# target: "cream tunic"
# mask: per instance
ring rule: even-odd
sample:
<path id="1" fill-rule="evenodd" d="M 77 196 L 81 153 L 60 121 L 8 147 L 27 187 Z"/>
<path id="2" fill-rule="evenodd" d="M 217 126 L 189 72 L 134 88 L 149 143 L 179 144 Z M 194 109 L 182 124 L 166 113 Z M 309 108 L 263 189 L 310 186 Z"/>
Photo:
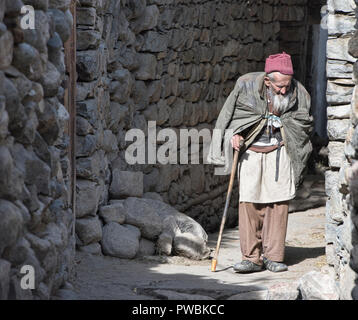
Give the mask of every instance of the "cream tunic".
<path id="1" fill-rule="evenodd" d="M 276 158 L 277 150 L 267 153 L 258 153 L 248 149 L 241 157 L 238 166 L 238 172 L 240 184 L 239 189 L 240 194 L 239 195 L 240 202 L 267 203 L 274 203 L 293 199 L 296 194 L 293 170 L 290 159 L 286 151 L 285 145 L 281 149 L 279 165 L 279 173 L 278 182 L 275 181 L 276 163 Z"/>

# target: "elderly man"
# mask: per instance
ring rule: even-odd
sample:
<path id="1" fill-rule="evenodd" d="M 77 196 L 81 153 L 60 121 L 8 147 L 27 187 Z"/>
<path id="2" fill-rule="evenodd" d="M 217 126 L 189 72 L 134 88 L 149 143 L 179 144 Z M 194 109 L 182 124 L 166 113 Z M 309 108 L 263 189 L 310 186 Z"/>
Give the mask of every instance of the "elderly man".
<path id="1" fill-rule="evenodd" d="M 233 90 L 226 101 L 216 123 L 216 129 L 232 132 L 224 137 L 222 145 L 227 145 L 241 152 L 238 166 L 239 182 L 239 232 L 242 261 L 234 265 L 234 271 L 241 273 L 246 273 L 260 271 L 266 269 L 274 272 L 287 271 L 287 265 L 283 263 L 288 216 L 288 201 L 294 198 L 297 188 L 302 181 L 303 173 L 308 159 L 312 150 L 310 139 L 313 121 L 310 111 L 310 96 L 302 85 L 293 78 L 294 73 L 291 58 L 287 53 L 271 55 L 266 61 L 265 72 L 249 73 L 239 78 Z M 228 166 L 229 161 L 227 148 L 221 146 L 217 151 L 218 146 L 211 144 L 208 159 L 210 163 Z M 240 148 L 240 141 L 245 142 Z"/>

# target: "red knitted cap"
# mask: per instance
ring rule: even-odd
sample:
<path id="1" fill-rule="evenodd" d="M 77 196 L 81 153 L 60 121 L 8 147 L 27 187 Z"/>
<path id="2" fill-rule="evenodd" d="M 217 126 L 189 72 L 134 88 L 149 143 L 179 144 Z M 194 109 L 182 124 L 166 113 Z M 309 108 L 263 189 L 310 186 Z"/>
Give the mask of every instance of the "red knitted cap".
<path id="1" fill-rule="evenodd" d="M 270 55 L 266 60 L 265 71 L 267 73 L 275 72 L 279 72 L 282 74 L 288 75 L 292 75 L 294 74 L 292 62 L 291 57 L 290 55 L 284 52 L 281 54 Z"/>

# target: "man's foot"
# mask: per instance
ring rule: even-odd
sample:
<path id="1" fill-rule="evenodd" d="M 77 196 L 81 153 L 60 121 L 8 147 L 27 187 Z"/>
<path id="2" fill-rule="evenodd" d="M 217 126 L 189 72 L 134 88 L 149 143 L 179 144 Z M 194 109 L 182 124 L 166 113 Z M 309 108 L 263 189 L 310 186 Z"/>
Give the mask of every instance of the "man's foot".
<path id="1" fill-rule="evenodd" d="M 279 262 L 276 262 L 268 259 L 264 257 L 263 258 L 263 262 L 266 269 L 272 272 L 280 272 L 287 271 L 288 269 L 287 265 L 283 263 Z"/>
<path id="2" fill-rule="evenodd" d="M 264 266 L 256 264 L 248 260 L 244 260 L 239 263 L 235 264 L 233 267 L 235 272 L 240 273 L 248 273 L 262 271 Z"/>

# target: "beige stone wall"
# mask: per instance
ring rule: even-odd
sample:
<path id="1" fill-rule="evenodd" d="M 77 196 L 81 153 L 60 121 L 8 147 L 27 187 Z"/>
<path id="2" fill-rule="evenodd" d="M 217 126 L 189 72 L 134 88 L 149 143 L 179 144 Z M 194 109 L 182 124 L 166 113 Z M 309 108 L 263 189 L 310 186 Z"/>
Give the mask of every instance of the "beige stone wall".
<path id="1" fill-rule="evenodd" d="M 327 129 L 329 140 L 328 149 L 329 169 L 326 173 L 326 191 L 328 198 L 326 209 L 327 222 L 326 227 L 326 246 L 327 262 L 334 270 L 333 274 L 342 299 L 352 299 L 352 290 L 356 276 L 353 270 L 357 271 L 355 248 L 357 233 L 354 223 L 355 219 L 355 202 L 354 198 L 355 192 L 354 182 L 355 170 L 355 129 L 357 121 L 355 109 L 355 95 L 357 80 L 355 69 L 358 55 L 356 49 L 355 26 L 356 20 L 355 11 L 356 5 L 354 1 L 347 1 L 329 0 L 328 5 L 328 16 L 327 23 L 329 38 L 327 44 L 327 76 L 328 80 L 327 91 L 327 100 L 328 104 L 327 111 L 328 120 Z"/>

